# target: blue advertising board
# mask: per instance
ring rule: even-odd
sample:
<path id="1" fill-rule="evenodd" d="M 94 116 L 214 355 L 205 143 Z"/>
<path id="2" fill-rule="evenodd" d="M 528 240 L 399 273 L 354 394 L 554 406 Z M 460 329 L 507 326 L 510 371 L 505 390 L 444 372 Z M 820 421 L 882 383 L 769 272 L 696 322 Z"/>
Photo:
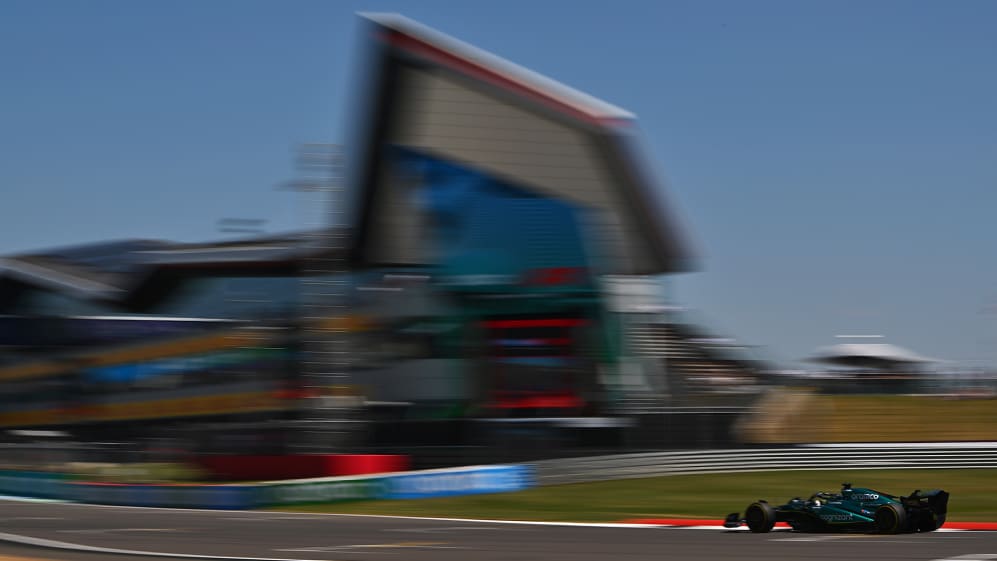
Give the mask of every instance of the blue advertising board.
<path id="1" fill-rule="evenodd" d="M 529 467 L 521 465 L 500 465 L 424 472 L 388 477 L 382 498 L 387 499 L 412 499 L 477 494 L 520 491 L 532 487 L 532 475 Z"/>
<path id="2" fill-rule="evenodd" d="M 69 481 L 65 474 L 11 470 L 2 470 L 0 474 L 0 493 L 9 495 L 53 499 L 60 499 L 66 497 Z"/>
<path id="3" fill-rule="evenodd" d="M 0 492 L 14 495 L 42 497 L 98 504 L 228 510 L 250 509 L 269 506 L 353 500 L 410 499 L 520 491 L 533 486 L 532 472 L 527 465 L 497 465 L 434 470 L 370 478 L 329 478 L 292 482 L 279 482 L 250 485 L 115 484 L 72 481 L 64 475 L 23 472 L 0 471 Z"/>

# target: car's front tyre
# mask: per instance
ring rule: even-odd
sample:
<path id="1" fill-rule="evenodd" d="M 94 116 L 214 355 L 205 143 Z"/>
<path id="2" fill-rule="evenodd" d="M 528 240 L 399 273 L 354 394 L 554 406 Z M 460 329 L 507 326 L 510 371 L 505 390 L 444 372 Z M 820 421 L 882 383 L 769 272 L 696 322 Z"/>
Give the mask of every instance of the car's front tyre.
<path id="1" fill-rule="evenodd" d="M 764 501 L 759 501 L 748 506 L 745 512 L 745 521 L 751 532 L 758 533 L 763 533 L 771 531 L 775 524 L 776 518 L 776 513 L 774 508 Z"/>

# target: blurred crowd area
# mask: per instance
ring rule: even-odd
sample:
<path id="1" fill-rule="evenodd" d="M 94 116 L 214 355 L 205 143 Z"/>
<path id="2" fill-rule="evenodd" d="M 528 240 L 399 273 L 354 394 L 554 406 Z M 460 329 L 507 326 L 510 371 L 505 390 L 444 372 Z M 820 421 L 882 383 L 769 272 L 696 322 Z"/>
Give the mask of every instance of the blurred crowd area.
<path id="1" fill-rule="evenodd" d="M 56 471 L 96 480 L 128 482 L 218 481 L 197 459 L 212 455 L 276 455 L 312 452 L 298 440 L 314 399 L 350 399 L 349 413 L 358 427 L 344 446 L 354 453 L 403 454 L 415 457 L 414 468 L 675 449 L 718 448 L 808 443 L 912 441 L 997 441 L 997 376 L 974 370 L 943 372 L 934 367 L 819 369 L 803 372 L 776 369 L 754 349 L 672 315 L 642 315 L 617 319 L 620 330 L 619 371 L 613 384 L 565 363 L 512 361 L 513 368 L 500 368 L 503 356 L 467 352 L 447 324 L 407 323 L 391 332 L 368 330 L 350 340 L 350 385 L 319 388 L 307 386 L 302 338 L 310 332 L 252 321 L 223 337 L 199 332 L 179 356 L 71 371 L 69 376 L 3 384 L 7 397 L 26 388 L 33 398 L 5 402 L 6 419 L 38 419 L 37 426 L 8 427 L 0 438 L 0 469 Z M 438 356 L 453 353 L 494 377 L 487 386 L 454 385 L 453 367 Z M 177 345 L 177 335 L 170 332 L 156 344 Z M 55 403 L 52 422 L 39 415 Z M 139 348 L 130 343 L 115 351 L 127 354 Z"/>
<path id="2" fill-rule="evenodd" d="M 342 287 L 340 296 L 310 295 L 322 304 L 308 304 L 301 279 L 290 275 L 263 278 L 226 276 L 172 277 L 153 308 L 162 313 L 69 315 L 13 313 L 0 318 L 4 364 L 0 365 L 0 439 L 3 468 L 66 471 L 104 480 L 212 480 L 197 459 L 217 455 L 283 455 L 340 452 L 409 455 L 415 468 L 671 449 L 730 448 L 767 444 L 909 440 L 997 440 L 994 401 L 997 379 L 992 373 L 874 354 L 884 347 L 850 347 L 807 370 L 782 370 L 758 348 L 718 334 L 686 310 L 662 304 L 656 285 L 643 281 L 642 293 L 620 306 L 620 294 L 585 279 L 578 271 L 534 271 L 530 277 L 581 283 L 573 286 L 488 286 L 485 294 L 414 272 L 380 271 L 318 278 L 320 290 Z M 57 311 L 64 300 L 40 295 L 23 301 L 40 310 Z M 212 319 L 176 313 L 211 309 Z M 316 436 L 315 422 L 337 428 Z"/>

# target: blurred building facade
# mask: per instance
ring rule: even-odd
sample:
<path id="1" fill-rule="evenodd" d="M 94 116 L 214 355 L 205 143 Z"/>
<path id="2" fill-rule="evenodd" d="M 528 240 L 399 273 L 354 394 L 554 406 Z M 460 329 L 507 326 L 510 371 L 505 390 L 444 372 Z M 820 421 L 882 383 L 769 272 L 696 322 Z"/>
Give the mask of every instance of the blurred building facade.
<path id="1" fill-rule="evenodd" d="M 666 446 L 694 434 L 703 442 L 726 440 L 731 417 L 696 417 L 683 407 L 743 408 L 762 382 L 762 364 L 742 354 L 744 349 L 717 339 L 682 321 L 664 302 L 657 276 L 689 270 L 693 258 L 681 226 L 638 156 L 631 114 L 397 16 L 370 16 L 370 68 L 345 190 L 333 205 L 330 226 L 308 232 L 202 244 L 132 240 L 6 257 L 0 265 L 0 428 L 68 430 L 84 441 L 185 442 L 184 449 L 267 453 L 357 451 L 409 452 L 453 446 L 494 450 L 515 442 L 534 456 L 577 445 L 620 445 L 622 429 L 644 426 L 642 446 Z"/>

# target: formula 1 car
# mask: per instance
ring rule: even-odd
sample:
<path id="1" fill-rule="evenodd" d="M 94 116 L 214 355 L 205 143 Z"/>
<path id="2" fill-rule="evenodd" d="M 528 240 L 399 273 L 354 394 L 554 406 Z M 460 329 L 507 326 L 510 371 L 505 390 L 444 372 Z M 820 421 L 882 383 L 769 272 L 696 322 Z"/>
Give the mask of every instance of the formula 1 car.
<path id="1" fill-rule="evenodd" d="M 785 522 L 795 531 L 811 532 L 851 530 L 887 534 L 934 531 L 945 523 L 949 493 L 941 490 L 922 491 L 916 490 L 909 496 L 895 496 L 865 488 L 853 488 L 850 483 L 843 483 L 840 493 L 815 492 L 807 501 L 798 497 L 781 506 L 775 507 L 763 500 L 753 503 L 747 507 L 743 518 L 736 512 L 727 516 L 723 526 L 727 528 L 736 528 L 745 523 L 753 533 L 769 532 L 777 522 Z"/>

